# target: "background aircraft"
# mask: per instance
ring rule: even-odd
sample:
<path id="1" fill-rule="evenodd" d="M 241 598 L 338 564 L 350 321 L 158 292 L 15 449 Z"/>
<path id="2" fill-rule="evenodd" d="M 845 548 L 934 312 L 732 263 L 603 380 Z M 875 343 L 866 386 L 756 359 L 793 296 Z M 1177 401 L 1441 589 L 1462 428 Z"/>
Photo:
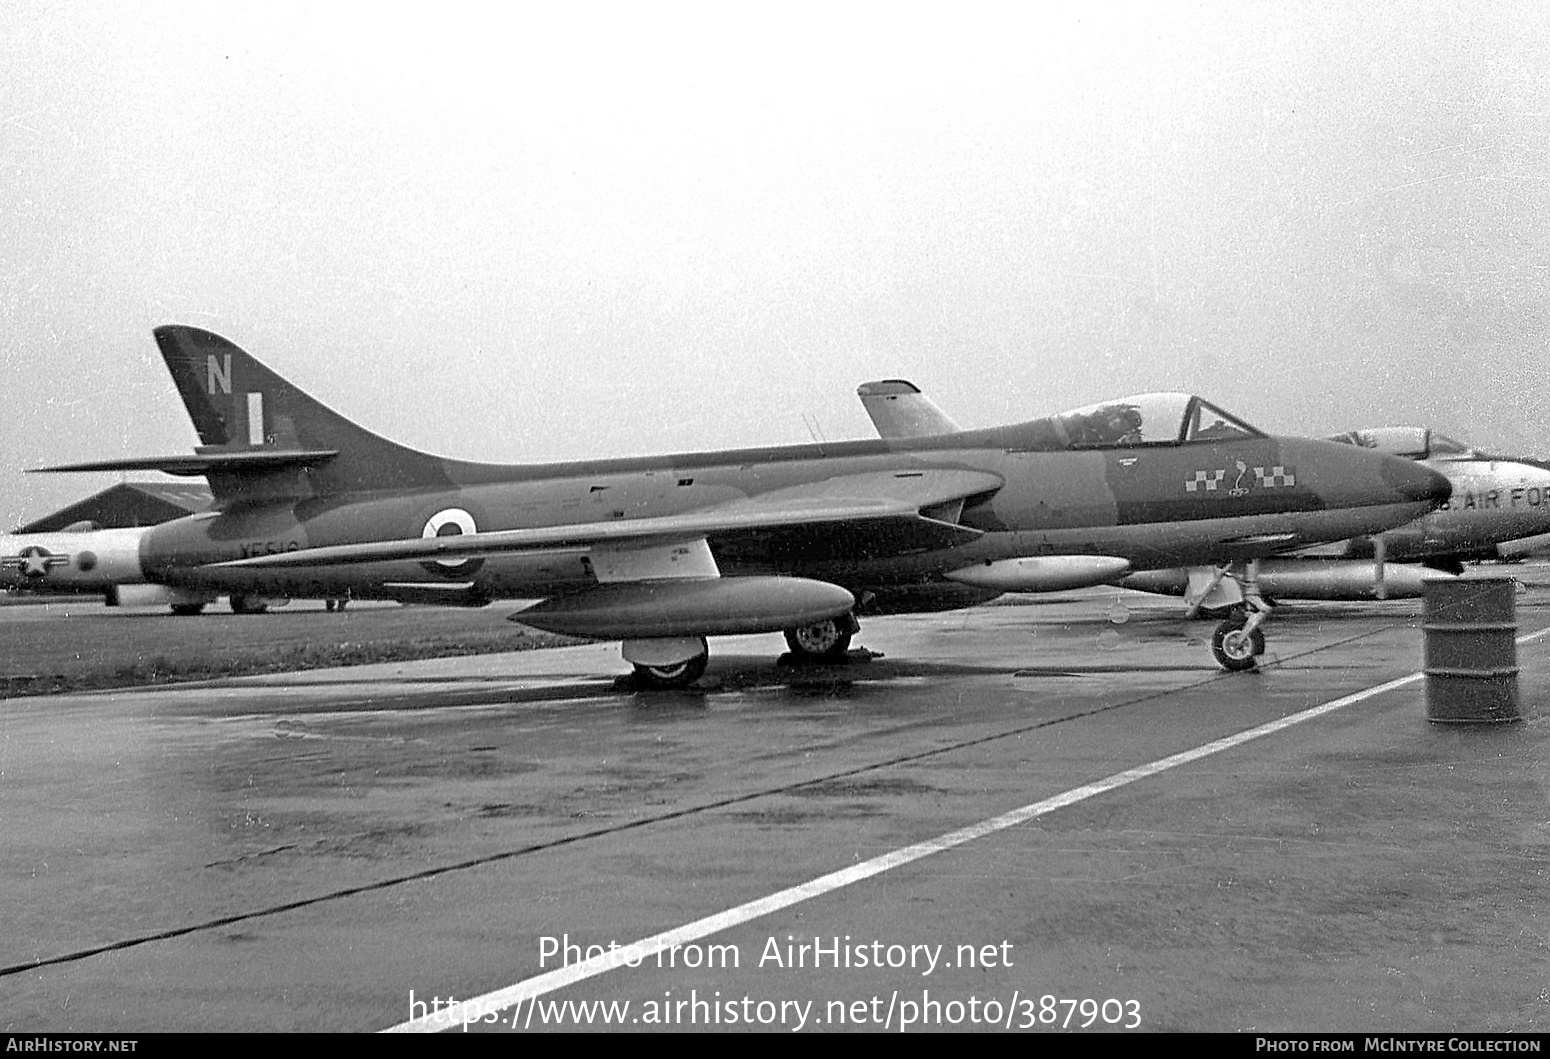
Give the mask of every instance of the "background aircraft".
<path id="1" fill-rule="evenodd" d="M 102 596 L 108 606 L 138 606 L 171 605 L 175 612 L 198 610 L 214 598 L 157 585 L 116 582 L 113 577 L 119 574 L 140 578 L 138 567 L 116 570 L 101 559 L 134 553 L 139 529 L 210 508 L 213 498 L 202 484 L 140 481 L 122 482 L 23 525 L 9 535 L 0 535 L 0 590 L 39 595 L 86 594 Z"/>
<path id="2" fill-rule="evenodd" d="M 141 481 L 121 482 L 17 528 L 11 535 L 0 535 L 0 590 L 36 596 L 101 595 L 108 607 L 169 605 L 175 614 L 196 614 L 215 601 L 215 595 L 152 584 L 117 582 L 114 569 L 98 566 L 97 554 L 121 555 L 133 552 L 136 535 L 119 532 L 147 527 L 213 508 L 213 496 L 205 485 L 186 482 Z M 238 599 L 237 609 L 251 611 L 286 602 Z M 328 611 L 343 611 L 350 600 L 346 597 L 324 600 Z M 55 553 L 76 558 L 69 563 L 48 557 Z M 57 567 L 58 577 L 46 578 L 42 575 Z M 139 569 L 129 569 L 128 576 L 140 576 Z"/>
<path id="3" fill-rule="evenodd" d="M 139 571 L 143 580 L 195 593 L 231 593 L 235 601 L 277 596 L 420 598 L 475 604 L 499 597 L 539 599 L 514 619 L 544 630 L 624 642 L 624 654 L 646 685 L 688 684 L 705 669 L 708 635 L 783 630 L 797 655 L 834 658 L 848 646 L 857 614 L 947 609 L 1059 579 L 1098 583 L 1129 569 L 1262 557 L 1281 549 L 1382 531 L 1412 519 L 1448 497 L 1447 480 L 1414 462 L 1327 441 L 1271 437 L 1190 394 L 1153 394 L 1011 426 L 946 435 L 548 465 L 497 465 L 442 459 L 386 441 L 326 408 L 221 337 L 189 326 L 167 326 L 154 335 L 202 443 L 193 454 L 60 466 L 57 471 L 153 470 L 208 478 L 217 509 L 153 527 L 95 563 Z M 1213 645 L 1222 664 L 1245 669 L 1264 646 L 1258 609 L 1244 621 L 1222 623 Z M 45 579 L 82 558 L 77 553 L 48 570 L 50 556 L 29 560 Z"/>
<path id="4" fill-rule="evenodd" d="M 1352 431 L 1330 439 L 1424 462 L 1450 479 L 1454 493 L 1435 511 L 1407 525 L 1379 534 L 1375 539 L 1389 559 L 1420 560 L 1439 569 L 1460 573 L 1466 560 L 1498 559 L 1513 551 L 1511 543 L 1550 532 L 1550 463 L 1538 459 L 1485 452 L 1424 427 L 1390 427 Z M 1372 538 L 1349 541 L 1347 555 L 1371 556 L 1375 548 Z"/>
<path id="5" fill-rule="evenodd" d="M 138 557 L 143 540 L 153 527 L 67 530 L 0 536 L 0 588 L 17 592 L 102 595 L 109 606 L 169 604 L 175 613 L 196 613 L 215 597 L 211 594 L 178 588 L 170 585 L 148 583 Z"/>

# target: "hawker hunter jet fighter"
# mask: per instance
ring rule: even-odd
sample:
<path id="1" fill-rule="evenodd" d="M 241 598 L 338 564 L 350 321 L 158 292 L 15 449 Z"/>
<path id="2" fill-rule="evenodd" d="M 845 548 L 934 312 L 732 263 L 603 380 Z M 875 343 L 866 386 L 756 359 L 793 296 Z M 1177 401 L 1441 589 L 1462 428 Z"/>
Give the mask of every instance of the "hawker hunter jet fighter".
<path id="1" fill-rule="evenodd" d="M 1290 547 L 1375 533 L 1414 519 L 1449 496 L 1447 480 L 1412 461 L 1325 441 L 1271 437 L 1190 394 L 1153 394 L 1011 426 L 934 436 L 541 465 L 495 465 L 438 458 L 384 440 L 331 411 L 215 333 L 168 325 L 154 335 L 203 444 L 190 455 L 106 461 L 51 470 L 153 470 L 208 478 L 217 509 L 152 527 L 117 562 L 134 563 L 146 581 L 204 595 L 391 599 L 479 604 L 500 597 L 539 600 L 513 618 L 541 630 L 624 642 L 624 654 L 646 686 L 684 686 L 704 671 L 710 635 L 782 631 L 798 656 L 832 659 L 844 654 L 861 614 L 950 609 L 1049 582 L 1099 584 L 1133 569 L 1253 559 Z M 1257 610 L 1217 636 L 1217 654 L 1235 665 L 1250 665 L 1263 642 Z"/>

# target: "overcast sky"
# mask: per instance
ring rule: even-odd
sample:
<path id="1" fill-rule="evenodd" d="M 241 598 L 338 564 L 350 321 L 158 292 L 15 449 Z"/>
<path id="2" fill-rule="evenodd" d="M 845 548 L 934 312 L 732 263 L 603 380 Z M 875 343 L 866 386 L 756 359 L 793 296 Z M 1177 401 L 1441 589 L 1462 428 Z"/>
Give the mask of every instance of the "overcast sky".
<path id="1" fill-rule="evenodd" d="M 0 7 L 0 527 L 34 518 L 118 480 L 116 476 L 23 476 L 42 463 L 186 452 L 196 441 L 149 334 L 159 323 L 192 323 L 224 334 L 328 404 L 381 434 L 445 456 L 523 462 L 863 437 L 871 432 L 853 389 L 870 378 L 912 378 L 966 427 L 1008 422 L 1151 388 L 1197 391 L 1270 431 L 1319 435 L 1355 427 L 1420 422 L 1498 449 L 1550 453 L 1550 365 L 1550 9 L 1539 1 L 941 5 L 662 4 L 382 4 L 50 3 L 10 0 Z"/>

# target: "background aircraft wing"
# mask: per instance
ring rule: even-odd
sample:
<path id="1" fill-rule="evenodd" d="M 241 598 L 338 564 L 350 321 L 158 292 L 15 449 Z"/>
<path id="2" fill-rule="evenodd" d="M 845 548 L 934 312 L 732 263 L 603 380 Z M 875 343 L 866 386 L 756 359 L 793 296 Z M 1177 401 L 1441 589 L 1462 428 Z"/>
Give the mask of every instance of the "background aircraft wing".
<path id="1" fill-rule="evenodd" d="M 487 532 L 475 534 L 325 546 L 213 564 L 223 568 L 278 569 L 403 560 L 458 559 L 551 549 L 608 545 L 645 546 L 705 538 L 715 546 L 813 558 L 845 557 L 868 558 L 953 546 L 977 539 L 983 532 L 921 511 L 956 514 L 966 499 L 995 492 L 1004 482 L 998 475 L 968 470 L 921 469 L 846 475 L 738 499 L 683 514 Z"/>

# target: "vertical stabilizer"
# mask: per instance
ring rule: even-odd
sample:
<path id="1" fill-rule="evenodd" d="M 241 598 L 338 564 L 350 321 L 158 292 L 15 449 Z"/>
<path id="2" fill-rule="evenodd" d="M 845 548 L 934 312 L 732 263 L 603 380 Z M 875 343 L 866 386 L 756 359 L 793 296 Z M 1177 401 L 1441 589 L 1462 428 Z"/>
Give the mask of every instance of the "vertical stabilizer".
<path id="1" fill-rule="evenodd" d="M 887 439 L 920 438 L 960 432 L 961 428 L 910 382 L 903 380 L 881 380 L 862 384 L 856 392 L 880 437 Z"/>
<path id="2" fill-rule="evenodd" d="M 170 325 L 155 329 L 154 336 L 202 444 L 201 454 L 284 452 L 300 450 L 335 450 L 338 455 L 303 469 L 224 471 L 210 474 L 212 488 L 221 500 L 287 495 L 310 495 L 447 485 L 446 467 L 441 459 L 388 441 L 332 411 L 221 336 L 190 326 Z"/>

